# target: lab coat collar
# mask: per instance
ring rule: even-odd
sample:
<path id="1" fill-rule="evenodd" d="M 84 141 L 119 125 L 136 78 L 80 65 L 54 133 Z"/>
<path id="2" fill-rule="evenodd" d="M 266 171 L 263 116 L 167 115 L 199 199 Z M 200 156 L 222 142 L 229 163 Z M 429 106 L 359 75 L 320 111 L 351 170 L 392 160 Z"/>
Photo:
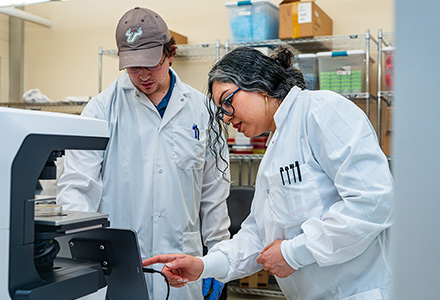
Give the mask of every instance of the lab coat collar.
<path id="1" fill-rule="evenodd" d="M 274 116 L 274 121 L 277 129 L 280 128 L 286 119 L 293 104 L 296 100 L 298 93 L 302 90 L 296 86 L 291 89 L 278 108 Z M 273 138 L 275 138 L 277 134 L 276 133 L 276 129 L 275 132 L 270 132 L 268 139 L 266 143 L 266 146 L 268 146 Z"/>
<path id="2" fill-rule="evenodd" d="M 182 108 L 187 102 L 190 97 L 191 92 L 187 86 L 181 81 L 179 77 L 174 70 L 170 68 L 176 78 L 175 85 L 170 99 L 164 115 L 162 119 L 161 124 L 159 130 L 165 126 Z M 149 101 L 145 95 L 136 89 L 125 71 L 121 78 L 121 88 L 129 90 L 133 90 L 133 93 L 137 93 L 143 96 L 139 99 L 145 99 L 145 105 L 149 108 L 156 111 L 156 109 L 153 104 Z"/>
<path id="3" fill-rule="evenodd" d="M 298 93 L 302 90 L 296 86 L 292 88 L 284 99 L 274 115 L 274 120 L 277 128 L 283 123 L 289 114 L 290 109 L 293 104 L 296 100 Z"/>

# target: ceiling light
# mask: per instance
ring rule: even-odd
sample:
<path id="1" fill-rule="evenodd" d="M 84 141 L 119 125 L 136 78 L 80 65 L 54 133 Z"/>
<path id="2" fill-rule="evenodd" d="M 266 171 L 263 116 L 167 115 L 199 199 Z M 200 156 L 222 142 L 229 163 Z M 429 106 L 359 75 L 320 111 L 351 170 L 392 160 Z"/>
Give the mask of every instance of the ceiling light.
<path id="1" fill-rule="evenodd" d="M 51 2 L 62 1 L 64 0 L 2 0 L 0 4 L 0 7 L 17 6 L 24 6 L 32 4 L 47 2 Z"/>

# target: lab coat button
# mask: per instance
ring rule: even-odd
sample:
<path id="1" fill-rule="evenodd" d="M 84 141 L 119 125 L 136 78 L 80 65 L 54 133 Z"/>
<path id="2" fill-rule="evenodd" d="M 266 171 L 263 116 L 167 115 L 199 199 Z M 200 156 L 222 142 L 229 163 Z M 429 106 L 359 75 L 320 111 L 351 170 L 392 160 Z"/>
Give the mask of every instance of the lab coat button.
<path id="1" fill-rule="evenodd" d="M 160 175 L 163 171 L 161 170 L 159 170 Z"/>
<path id="2" fill-rule="evenodd" d="M 269 189 L 268 190 L 267 188 L 266 193 L 269 194 Z"/>
<path id="3" fill-rule="evenodd" d="M 185 101 L 184 100 L 184 98 L 181 98 L 181 102 Z"/>
<path id="4" fill-rule="evenodd" d="M 162 215 L 159 213 L 156 215 L 160 218 Z"/>

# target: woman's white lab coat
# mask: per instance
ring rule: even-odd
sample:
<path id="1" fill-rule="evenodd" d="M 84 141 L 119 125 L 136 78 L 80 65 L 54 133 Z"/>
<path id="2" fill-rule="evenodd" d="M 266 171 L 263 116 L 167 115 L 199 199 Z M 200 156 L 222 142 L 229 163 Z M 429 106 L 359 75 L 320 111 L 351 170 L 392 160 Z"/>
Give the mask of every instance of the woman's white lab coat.
<path id="1" fill-rule="evenodd" d="M 162 253 L 185 253 L 198 256 L 202 255 L 202 236 L 205 244 L 210 248 L 216 243 L 229 237 L 229 219 L 227 213 L 226 199 L 229 192 L 229 184 L 223 180 L 207 147 L 206 129 L 209 116 L 206 109 L 204 95 L 184 83 L 176 75 L 176 82 L 163 119 L 150 101 L 134 87 L 126 72 L 102 93 L 90 100 L 81 115 L 108 121 L 111 137 L 106 151 L 71 151 L 66 154 L 64 172 L 58 183 L 58 198 L 64 209 L 87 211 L 98 211 L 108 213 L 112 227 L 133 229 L 137 232 L 143 259 Z M 182 289 L 172 289 L 170 299 L 202 299 L 201 282 L 195 282 Z M 165 299 L 166 285 L 161 276 L 153 275 L 154 285 L 148 275 L 147 281 L 150 297 L 156 299 Z M 196 124 L 198 130 L 197 137 L 193 128 Z"/>
<path id="2" fill-rule="evenodd" d="M 297 271 L 285 279 L 277 278 L 280 287 L 288 299 L 312 299 L 377 300 L 390 298 L 391 278 L 386 259 L 387 229 L 391 226 L 390 217 L 392 202 L 392 180 L 387 159 L 379 147 L 375 132 L 365 114 L 352 102 L 335 93 L 328 91 L 301 91 L 295 86 L 283 101 L 275 115 L 276 130 L 269 140 L 268 147 L 260 166 L 256 181 L 256 189 L 250 215 L 243 224 L 240 232 L 231 240 L 215 245 L 211 252 L 220 251 L 228 256 L 230 263 L 228 276 L 219 279 L 227 281 L 251 274 L 262 268 L 255 260 L 264 247 L 275 240 L 284 240 L 281 245 L 283 257 Z M 280 172 L 280 168 L 289 167 L 298 160 L 302 179 L 300 183 L 295 167 L 296 184 L 290 170 L 290 185 L 286 171 Z"/>

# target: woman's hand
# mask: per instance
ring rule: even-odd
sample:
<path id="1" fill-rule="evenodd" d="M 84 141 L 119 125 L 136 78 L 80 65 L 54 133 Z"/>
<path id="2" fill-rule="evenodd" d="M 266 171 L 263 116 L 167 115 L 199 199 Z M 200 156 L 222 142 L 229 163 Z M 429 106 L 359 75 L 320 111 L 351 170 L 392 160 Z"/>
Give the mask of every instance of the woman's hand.
<path id="1" fill-rule="evenodd" d="M 143 266 L 147 266 L 158 263 L 164 263 L 165 265 L 162 269 L 162 271 L 168 279 L 172 287 L 182 287 L 186 285 L 190 281 L 194 281 L 198 279 L 203 271 L 204 267 L 202 260 L 199 258 L 184 254 L 171 254 L 167 255 L 158 255 L 143 261 Z"/>
<path id="2" fill-rule="evenodd" d="M 262 264 L 264 270 L 266 270 L 280 278 L 284 278 L 289 276 L 295 272 L 296 270 L 289 266 L 282 255 L 281 250 L 281 240 L 277 240 L 266 246 L 264 250 L 260 254 L 257 258 L 257 263 Z"/>

